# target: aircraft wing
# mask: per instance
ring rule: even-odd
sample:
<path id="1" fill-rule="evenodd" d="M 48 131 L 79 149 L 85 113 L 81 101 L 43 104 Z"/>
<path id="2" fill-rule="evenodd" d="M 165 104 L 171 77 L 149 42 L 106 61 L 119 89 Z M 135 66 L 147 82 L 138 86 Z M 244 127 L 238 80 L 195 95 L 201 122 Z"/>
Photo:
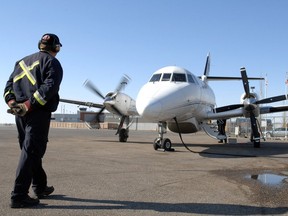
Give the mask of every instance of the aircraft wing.
<path id="1" fill-rule="evenodd" d="M 243 117 L 244 115 L 244 108 L 242 107 L 236 109 L 232 109 L 238 105 L 232 105 L 231 106 L 231 110 L 228 109 L 230 106 L 228 106 L 216 108 L 216 112 L 211 112 L 207 113 L 206 119 L 227 119 L 235 117 Z M 260 114 L 265 114 L 279 112 L 288 111 L 288 106 L 261 106 L 260 108 L 259 106 L 260 112 Z M 222 111 L 223 109 L 224 108 L 228 111 Z"/>
<path id="2" fill-rule="evenodd" d="M 60 99 L 60 102 L 68 103 L 73 104 L 86 106 L 90 107 L 99 108 L 101 109 L 105 107 L 101 104 L 98 104 L 90 102 L 79 101 L 75 100 L 65 99 Z"/>
<path id="3" fill-rule="evenodd" d="M 207 113 L 206 118 L 206 119 L 210 120 L 223 119 L 228 119 L 230 118 L 243 116 L 243 108 L 237 108 L 239 109 L 228 110 L 230 111 L 218 112 L 211 112 Z"/>

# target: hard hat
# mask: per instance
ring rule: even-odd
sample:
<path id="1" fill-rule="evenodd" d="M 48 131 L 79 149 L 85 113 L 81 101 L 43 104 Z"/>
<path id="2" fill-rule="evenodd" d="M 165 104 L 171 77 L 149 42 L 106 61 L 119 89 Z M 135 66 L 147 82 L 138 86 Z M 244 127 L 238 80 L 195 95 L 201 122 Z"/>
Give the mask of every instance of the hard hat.
<path id="1" fill-rule="evenodd" d="M 57 35 L 49 33 L 47 33 L 43 35 L 39 41 L 38 46 L 39 49 L 50 50 L 54 52 L 59 52 L 60 48 L 61 46 L 62 48 L 62 44 L 61 44 L 59 39 Z"/>

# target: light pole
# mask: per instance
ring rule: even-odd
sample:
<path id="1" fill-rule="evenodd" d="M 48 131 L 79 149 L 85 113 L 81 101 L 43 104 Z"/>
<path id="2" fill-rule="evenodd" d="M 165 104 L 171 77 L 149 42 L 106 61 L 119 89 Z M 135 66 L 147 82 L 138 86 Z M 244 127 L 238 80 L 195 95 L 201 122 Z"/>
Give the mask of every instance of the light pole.
<path id="1" fill-rule="evenodd" d="M 286 96 L 285 105 L 287 105 L 287 91 L 288 87 L 287 89 L 288 85 L 288 72 L 286 72 L 285 87 L 285 94 Z M 287 129 L 286 114 L 286 110 L 284 113 L 284 119 L 283 119 L 285 126 L 285 141 L 287 138 Z"/>

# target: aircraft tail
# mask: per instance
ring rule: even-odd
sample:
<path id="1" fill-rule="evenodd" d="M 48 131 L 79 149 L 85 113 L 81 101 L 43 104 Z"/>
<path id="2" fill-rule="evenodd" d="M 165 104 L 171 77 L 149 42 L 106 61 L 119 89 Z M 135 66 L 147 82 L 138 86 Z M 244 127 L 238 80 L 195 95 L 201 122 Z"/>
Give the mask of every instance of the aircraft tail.
<path id="1" fill-rule="evenodd" d="M 207 83 L 209 81 L 225 81 L 242 80 L 242 77 L 236 77 L 218 76 L 209 76 L 210 70 L 210 60 L 211 62 L 210 51 L 207 56 L 205 66 L 203 75 L 198 77 L 204 82 Z M 264 80 L 264 78 L 260 77 L 247 77 L 248 80 Z"/>
<path id="2" fill-rule="evenodd" d="M 209 76 L 210 70 L 210 53 L 208 53 L 206 60 L 206 62 L 203 75 L 201 76 L 201 80 L 206 83 L 208 82 L 207 77 Z"/>
<path id="3" fill-rule="evenodd" d="M 203 75 L 205 76 L 209 76 L 210 70 L 210 54 L 209 52 L 206 59 L 206 62 L 205 66 L 204 73 Z"/>

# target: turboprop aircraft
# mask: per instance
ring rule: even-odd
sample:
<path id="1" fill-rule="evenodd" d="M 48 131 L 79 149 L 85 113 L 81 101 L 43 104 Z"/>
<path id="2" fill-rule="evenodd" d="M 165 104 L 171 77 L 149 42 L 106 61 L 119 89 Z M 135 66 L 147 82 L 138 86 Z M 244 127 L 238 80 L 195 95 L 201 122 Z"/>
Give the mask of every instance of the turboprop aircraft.
<path id="1" fill-rule="evenodd" d="M 172 141 L 168 138 L 163 138 L 167 127 L 173 132 L 181 134 L 186 133 L 194 133 L 202 129 L 211 137 L 217 139 L 225 139 L 226 137 L 218 134 L 218 131 L 211 127 L 210 120 L 227 119 L 234 117 L 243 117 L 250 118 L 252 131 L 251 136 L 251 140 L 256 148 L 260 147 L 260 135 L 257 118 L 262 114 L 285 111 L 288 110 L 288 106 L 260 106 L 264 104 L 287 100 L 287 95 L 281 95 L 264 99 L 260 99 L 256 93 L 250 91 L 248 80 L 257 80 L 265 78 L 248 77 L 244 67 L 240 68 L 241 77 L 225 77 L 209 76 L 210 68 L 210 55 L 208 55 L 206 61 L 204 73 L 200 78 L 196 76 L 184 68 L 173 66 L 164 67 L 153 73 L 149 81 L 139 91 L 136 101 L 129 96 L 121 92 L 130 79 L 127 75 L 123 77 L 114 92 L 110 92 L 105 96 L 93 85 L 91 81 L 86 81 L 85 86 L 104 100 L 103 104 L 96 104 L 91 102 L 87 102 L 65 99 L 60 99 L 61 102 L 70 103 L 92 107 L 100 108 L 98 116 L 102 113 L 104 109 L 121 117 L 120 123 L 116 134 L 119 134 L 119 142 L 126 142 L 129 134 L 129 128 L 131 124 L 130 117 L 140 116 L 142 118 L 158 123 L 158 136 L 154 141 L 153 145 L 155 150 L 161 148 L 168 151 L 172 149 Z M 244 91 L 239 104 L 234 104 L 221 107 L 216 107 L 215 94 L 207 83 L 214 80 L 242 80 Z"/>

